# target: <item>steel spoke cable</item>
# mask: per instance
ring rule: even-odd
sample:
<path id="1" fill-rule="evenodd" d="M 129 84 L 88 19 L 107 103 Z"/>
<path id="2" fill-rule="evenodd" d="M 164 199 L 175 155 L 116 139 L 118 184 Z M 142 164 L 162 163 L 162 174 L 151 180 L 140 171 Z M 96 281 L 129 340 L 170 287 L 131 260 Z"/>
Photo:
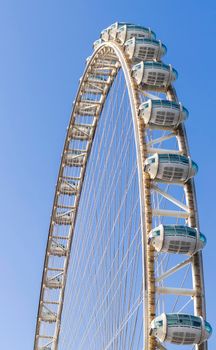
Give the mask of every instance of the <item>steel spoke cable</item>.
<path id="1" fill-rule="evenodd" d="M 104 167 L 104 174 L 106 171 L 106 167 Z M 91 217 L 91 215 L 88 216 Z M 79 260 L 81 260 L 80 258 Z M 110 146 L 111 146 L 111 145 L 110 144 Z M 108 156 L 107 157 L 108 159 Z M 90 194 L 90 191 L 89 192 Z M 96 204 L 95 203 L 95 205 L 96 205 Z M 89 231 L 90 231 L 90 230 L 89 229 Z"/>
<path id="2" fill-rule="evenodd" d="M 140 233 L 140 227 L 139 227 L 136 233 L 132 242 L 131 241 L 131 245 L 126 252 L 124 257 L 117 271 L 116 271 L 112 281 L 112 283 L 109 287 L 108 291 L 106 292 L 108 293 L 112 287 L 113 283 L 114 285 L 115 280 L 122 268 L 124 264 L 126 258 L 129 253 L 130 249 L 130 248 L 135 242 L 137 238 L 139 233 Z M 102 293 L 106 284 L 107 280 L 107 278 L 104 282 L 104 284 L 101 288 L 101 293 Z M 97 304 L 100 300 L 100 294 L 97 299 Z M 97 307 L 97 305 L 96 303 L 94 310 L 92 311 L 92 315 L 94 311 Z M 104 298 L 101 303 L 101 305 L 103 304 L 104 300 Z M 100 308 L 100 305 L 99 306 Z M 90 319 L 91 321 L 91 318 Z"/>
<path id="3" fill-rule="evenodd" d="M 103 304 L 106 297 L 105 295 L 105 298 L 103 300 L 101 306 L 100 304 L 100 308 L 101 308 Z M 121 283 L 124 277 L 127 272 L 126 270 L 125 273 L 121 280 Z M 97 314 L 99 312 L 98 308 L 97 310 Z M 106 293 L 108 296 L 109 291 Z M 134 256 L 134 254 L 132 258 L 133 260 Z M 109 309 L 110 307 L 112 305 L 109 305 Z M 86 332 L 86 334 L 88 330 L 87 328 Z M 120 284 L 118 287 L 119 289 Z M 111 291 L 111 286 L 110 289 Z M 83 336 L 84 338 L 84 335 Z"/>
<path id="4" fill-rule="evenodd" d="M 84 277 L 84 276 L 86 269 L 83 274 L 83 279 Z M 125 194 L 126 196 L 126 193 Z M 122 202 L 122 204 L 123 204 L 123 203 Z"/>
<path id="5" fill-rule="evenodd" d="M 110 302 L 109 306 L 101 320 L 100 325 L 97 329 L 97 331 L 94 335 L 95 338 L 95 334 L 97 334 L 101 326 L 101 324 L 103 321 L 103 320 L 110 308 L 114 299 L 115 298 L 120 286 L 121 286 L 122 282 L 127 274 L 127 270 L 126 270 L 123 275 L 121 279 L 121 283 L 118 286 L 118 288 L 116 288 L 115 292 Z M 134 255 L 133 255 L 131 260 L 129 266 L 131 266 L 131 264 L 136 255 L 136 252 L 139 248 L 141 244 L 141 242 L 137 247 L 135 252 Z M 84 341 L 81 341 L 80 346 L 82 346 L 83 342 Z M 101 308 L 101 305 L 100 306 Z"/>
<path id="6" fill-rule="evenodd" d="M 117 331 L 114 335 L 113 337 L 107 345 L 104 350 L 108 350 L 112 344 L 113 341 L 118 335 L 127 324 L 127 322 L 133 315 L 142 302 L 142 296 L 141 298 L 139 297 L 135 302 L 131 309 L 126 316 L 124 320 Z"/>
<path id="7" fill-rule="evenodd" d="M 180 289 L 181 288 L 183 287 L 187 277 L 190 269 L 190 265 L 188 265 L 185 272 L 183 279 L 180 285 Z M 174 304 L 172 308 L 172 311 L 173 313 L 179 301 L 180 297 L 181 296 L 177 296 Z"/>
<path id="8" fill-rule="evenodd" d="M 105 123 L 105 126 L 103 130 L 102 136 L 100 140 L 99 139 L 100 143 L 98 147 L 99 148 L 93 148 L 93 153 L 94 151 L 94 149 L 97 149 L 97 156 L 95 164 L 91 163 L 91 167 L 89 169 L 89 173 L 90 171 L 93 175 L 94 178 L 94 172 L 98 171 L 99 173 L 99 168 L 100 170 L 98 163 L 100 159 L 100 152 L 102 147 L 105 142 L 106 144 L 106 138 L 108 137 L 108 133 L 106 133 L 107 128 Z M 115 96 L 114 101 L 112 101 L 113 99 L 114 93 L 112 88 L 111 90 L 111 101 L 108 107 L 107 111 L 105 111 L 105 115 L 100 118 L 102 118 L 106 121 L 104 122 L 107 123 L 109 119 L 108 120 L 108 115 L 110 115 L 109 111 L 111 110 L 111 116 L 113 116 L 114 108 L 114 107 L 116 104 L 117 97 L 118 95 Z M 88 198 L 85 199 L 85 203 L 88 205 L 90 199 L 90 195 L 92 190 L 92 187 L 89 187 Z M 97 137 L 95 141 L 96 143 L 97 141 Z M 109 129 L 109 124 L 108 126 L 108 131 Z M 76 252 L 75 246 L 74 249 Z M 119 82 L 119 80 L 116 81 Z M 86 192 L 83 193 L 86 194 Z M 104 115 L 104 110 L 103 113 Z M 93 182 L 92 185 L 93 187 Z"/>
<path id="9" fill-rule="evenodd" d="M 96 161 L 96 166 L 97 164 L 97 162 L 99 158 L 100 152 L 101 146 L 102 148 L 103 141 L 104 141 L 102 136 L 102 138 L 101 143 L 100 143 L 98 151 L 98 157 Z M 106 112 L 108 114 L 109 114 L 109 110 L 112 106 L 113 105 L 111 102 L 110 107 Z M 105 128 L 103 134 L 104 137 L 104 134 L 106 136 L 105 132 Z M 111 93 L 111 100 L 113 96 Z M 93 171 L 91 169 L 88 170 Z M 105 120 L 107 119 L 106 117 Z M 115 102 L 114 103 L 115 105 Z"/>
<path id="10" fill-rule="evenodd" d="M 119 273 L 120 272 L 128 253 L 129 253 L 129 250 L 128 250 L 121 264 L 116 272 L 116 273 L 112 282 L 112 285 L 109 286 L 109 290 L 107 291 L 107 295 L 111 289 L 113 284 L 114 284 L 116 277 Z M 133 241 L 131 244 L 131 246 L 134 242 L 136 238 L 137 240 L 137 236 L 139 232 L 140 227 L 137 231 Z M 106 297 L 106 295 L 102 301 L 100 306 L 102 305 Z M 97 306 L 96 304 L 95 308 L 95 310 Z M 100 300 L 99 297 L 98 300 Z M 103 291 L 103 288 L 102 289 Z"/>
<path id="11" fill-rule="evenodd" d="M 102 216 L 101 216 L 101 221 L 102 221 Z M 134 168 L 134 171 L 135 171 L 135 168 Z M 93 244 L 92 244 L 92 247 L 93 247 Z M 94 243 L 94 242 L 93 242 Z"/>

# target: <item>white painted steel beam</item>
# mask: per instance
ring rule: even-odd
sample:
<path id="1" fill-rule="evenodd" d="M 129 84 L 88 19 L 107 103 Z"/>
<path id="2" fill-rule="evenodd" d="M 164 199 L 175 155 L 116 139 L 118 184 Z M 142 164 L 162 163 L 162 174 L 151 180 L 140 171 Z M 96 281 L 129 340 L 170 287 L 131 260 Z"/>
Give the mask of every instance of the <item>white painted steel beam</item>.
<path id="1" fill-rule="evenodd" d="M 156 139 L 154 139 L 150 141 L 147 143 L 147 147 L 149 147 L 155 144 L 157 144 L 165 141 L 170 139 L 177 136 L 176 135 L 175 133 L 170 133 L 162 137 L 160 137 Z"/>
<path id="2" fill-rule="evenodd" d="M 168 200 L 177 206 L 182 209 L 186 212 L 189 213 L 189 209 L 188 206 L 181 202 L 179 200 L 172 196 L 168 193 L 164 191 L 157 186 L 153 184 L 152 187 L 152 189 L 159 193 L 161 195 Z"/>
<path id="3" fill-rule="evenodd" d="M 192 289 L 181 288 L 163 287 L 156 287 L 156 292 L 160 294 L 169 294 L 183 296 L 191 296 L 191 297 L 196 295 L 196 290 Z"/>
<path id="4" fill-rule="evenodd" d="M 184 267 L 192 262 L 192 257 L 188 258 L 190 259 L 187 259 L 182 262 L 178 264 L 172 268 L 163 273 L 162 275 L 156 278 L 156 282 L 159 282 L 172 275 L 176 272 L 180 270 Z"/>
<path id="5" fill-rule="evenodd" d="M 167 217 L 165 216 L 169 217 L 173 217 L 187 219 L 189 217 L 189 213 L 182 211 L 169 210 L 161 209 L 153 209 L 152 212 L 153 216 L 157 216 L 162 217 L 162 216 Z"/>

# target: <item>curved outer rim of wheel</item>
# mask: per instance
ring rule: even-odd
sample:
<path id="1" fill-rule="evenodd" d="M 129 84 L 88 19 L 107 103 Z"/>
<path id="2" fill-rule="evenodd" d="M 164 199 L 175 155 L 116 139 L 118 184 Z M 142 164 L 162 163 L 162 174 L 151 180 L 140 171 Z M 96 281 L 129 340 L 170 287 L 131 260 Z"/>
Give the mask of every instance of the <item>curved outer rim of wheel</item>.
<path id="1" fill-rule="evenodd" d="M 152 228 L 151 187 L 151 182 L 149 177 L 144 171 L 144 162 L 146 158 L 146 143 L 144 137 L 144 133 L 145 125 L 143 119 L 138 117 L 138 110 L 140 103 L 138 89 L 134 80 L 131 76 L 130 62 L 125 55 L 121 45 L 113 41 L 108 41 L 99 45 L 89 60 L 80 83 L 72 112 L 64 146 L 64 150 L 61 161 L 55 195 L 46 250 L 38 310 L 37 321 L 34 345 L 34 350 L 39 350 L 38 342 L 39 338 L 44 336 L 40 334 L 40 327 L 42 307 L 44 302 L 44 286 L 47 272 L 49 251 L 49 244 L 52 237 L 52 230 L 58 195 L 58 187 L 61 181 L 63 175 L 64 161 L 64 154 L 67 149 L 70 138 L 69 133 L 74 124 L 75 114 L 75 107 L 82 93 L 81 89 L 91 68 L 94 64 L 95 60 L 103 58 L 105 52 L 115 56 L 119 63 L 113 70 L 111 74 L 110 87 L 120 67 L 123 69 L 129 96 L 133 122 L 136 147 L 138 170 L 139 187 L 141 214 L 142 238 L 143 278 L 143 292 L 144 300 L 143 304 L 144 336 L 145 334 L 144 347 L 147 350 L 152 350 L 156 349 L 156 340 L 153 336 L 149 336 L 149 329 L 151 320 L 155 317 L 155 288 L 154 265 L 154 251 L 152 247 L 147 244 L 147 234 Z M 76 220 L 76 215 L 82 188 L 82 184 L 85 176 L 86 162 L 82 169 L 80 185 L 76 200 L 76 207 L 74 215 L 74 219 L 69 231 L 68 242 L 69 247 L 67 256 L 65 260 L 63 278 L 63 286 L 60 293 L 58 310 L 53 337 L 48 337 L 53 350 L 57 350 L 64 296 L 65 287 L 71 247 Z M 195 314 L 205 317 L 205 303 L 203 274 L 202 253 L 198 252 L 193 257 L 193 283 L 196 289 L 197 293 L 194 304 L 195 308 Z M 195 188 L 193 179 L 185 183 L 185 190 L 187 202 L 190 210 L 189 224 L 193 227 L 199 227 L 197 209 Z M 179 143 L 180 147 L 185 155 L 189 155 L 189 151 L 184 124 L 180 124 L 177 130 Z M 170 85 L 166 92 L 169 100 L 178 101 L 174 88 Z M 103 97 L 97 119 L 99 118 L 109 89 L 108 88 Z M 89 143 L 87 158 L 91 150 L 91 147 L 97 123 L 97 121 L 94 126 L 93 135 Z M 207 341 L 196 348 L 200 350 L 207 350 Z"/>

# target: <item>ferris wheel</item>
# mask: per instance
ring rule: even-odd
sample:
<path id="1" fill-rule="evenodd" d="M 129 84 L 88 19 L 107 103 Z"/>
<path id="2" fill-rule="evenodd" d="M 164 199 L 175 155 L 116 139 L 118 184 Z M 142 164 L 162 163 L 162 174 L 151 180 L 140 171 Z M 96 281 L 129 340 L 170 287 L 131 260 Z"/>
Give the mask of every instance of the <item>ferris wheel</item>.
<path id="1" fill-rule="evenodd" d="M 190 156 L 185 127 L 188 111 L 178 100 L 173 84 L 179 74 L 172 66 L 161 61 L 167 50 L 151 29 L 127 23 L 115 23 L 102 32 L 99 40 L 94 43 L 94 52 L 86 61 L 86 66 L 80 81 L 67 132 L 57 182 L 46 250 L 35 334 L 34 350 L 133 350 L 180 349 L 188 349 L 207 350 L 207 341 L 213 330 L 206 319 L 205 297 L 203 271 L 202 252 L 207 238 L 200 231 L 194 182 L 198 167 Z"/>

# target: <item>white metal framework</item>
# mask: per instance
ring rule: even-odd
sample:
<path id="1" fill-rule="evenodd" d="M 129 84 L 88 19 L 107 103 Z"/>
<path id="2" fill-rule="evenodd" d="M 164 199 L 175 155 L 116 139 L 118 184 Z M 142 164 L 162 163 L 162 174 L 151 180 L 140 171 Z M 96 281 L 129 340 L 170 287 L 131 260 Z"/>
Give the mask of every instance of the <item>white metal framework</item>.
<path id="1" fill-rule="evenodd" d="M 171 65 L 166 65 L 161 62 L 161 57 L 166 51 L 166 47 L 155 39 L 155 34 L 149 29 L 122 23 L 116 23 L 103 31 L 100 40 L 94 43 L 94 52 L 87 60 L 86 68 L 80 82 L 67 133 L 58 176 L 47 244 L 41 288 L 34 345 L 34 350 L 59 350 L 88 348 L 97 350 L 106 349 L 143 349 L 147 350 L 164 349 L 175 349 L 174 343 L 180 342 L 198 350 L 207 350 L 207 337 L 193 342 L 192 336 L 180 335 L 172 339 L 170 335 L 161 340 L 152 329 L 152 321 L 162 313 L 185 313 L 206 318 L 202 257 L 201 249 L 205 244 L 198 241 L 204 237 L 200 233 L 195 190 L 193 177 L 197 171 L 197 167 L 190 157 L 184 122 L 187 117 L 187 111 L 179 102 L 172 83 L 178 75 Z M 65 290 L 70 264 L 79 264 L 79 260 L 68 263 L 72 260 L 74 234 L 81 210 L 79 204 L 83 206 L 81 193 L 86 181 L 87 174 L 95 169 L 90 166 L 93 149 L 103 159 L 103 145 L 96 144 L 98 123 L 107 132 L 103 115 L 107 100 L 108 107 L 114 103 L 108 100 L 114 88 L 114 96 L 118 90 L 117 82 L 124 78 L 128 98 L 129 118 L 125 118 L 125 124 L 131 117 L 135 157 L 135 169 L 132 173 L 137 174 L 139 217 L 136 228 L 140 241 L 135 241 L 135 232 L 129 247 L 135 242 L 134 254 L 132 258 L 128 258 L 127 252 L 119 258 L 118 269 L 123 266 L 125 259 L 129 259 L 127 265 L 136 257 L 136 249 L 140 248 L 141 256 L 141 289 L 135 301 L 135 282 L 131 283 L 134 293 L 134 302 L 116 328 L 111 314 L 108 321 L 114 325 L 112 330 L 98 324 L 99 331 L 110 335 L 101 340 L 95 336 L 91 342 L 83 330 L 75 329 L 75 334 L 80 341 L 79 345 L 73 340 L 61 340 L 61 330 L 62 316 L 67 310 L 67 304 L 63 305 L 65 297 Z M 125 330 L 140 304 L 143 310 L 142 321 L 138 312 L 128 336 Z M 124 140 L 131 127 L 127 123 L 122 138 L 122 160 L 125 153 L 127 159 L 127 152 L 124 148 Z M 102 280 L 105 286 L 105 297 L 115 280 L 115 274 L 107 284 L 104 275 Z M 123 96 L 118 106 L 119 111 L 126 116 Z M 82 253 L 82 245 L 76 243 L 77 257 Z M 131 184 L 129 179 L 121 181 L 126 188 Z M 136 327 L 142 329 L 142 335 L 136 335 Z M 106 301 L 107 309 L 112 302 L 108 296 Z M 122 236 L 127 230 L 127 225 L 120 230 Z M 73 300 L 73 291 L 68 286 L 68 292 Z M 115 256 L 113 252 L 113 257 L 109 264 L 115 264 Z M 114 212 L 119 210 L 111 202 Z M 86 270 L 91 262 L 86 259 Z M 93 211 L 84 214 L 95 216 Z M 111 201 L 108 193 L 103 190 L 106 196 Z M 135 197 L 134 201 L 130 211 L 135 207 Z M 77 314 L 76 324 L 81 316 Z M 86 227 L 86 235 L 91 228 Z M 95 298 L 101 299 L 99 292 Z M 86 303 L 90 301 L 86 293 Z M 86 198 L 86 211 L 89 204 Z M 85 331 L 91 326 L 87 323 Z M 108 110 L 107 118 L 112 115 Z M 182 235 L 182 226 L 186 227 Z M 125 340 L 120 340 L 124 333 Z M 133 271 L 128 278 L 132 279 Z M 103 247 L 102 256 L 105 252 Z"/>

